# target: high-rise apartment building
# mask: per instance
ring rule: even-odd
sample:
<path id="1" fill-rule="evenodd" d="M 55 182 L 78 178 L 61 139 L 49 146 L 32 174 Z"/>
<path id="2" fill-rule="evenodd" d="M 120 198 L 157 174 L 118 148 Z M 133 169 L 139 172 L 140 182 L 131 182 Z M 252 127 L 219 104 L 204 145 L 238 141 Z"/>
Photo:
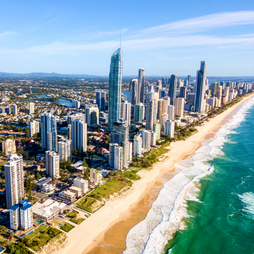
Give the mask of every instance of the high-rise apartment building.
<path id="1" fill-rule="evenodd" d="M 130 103 L 126 101 L 123 104 L 122 102 L 121 109 L 121 118 L 125 119 L 126 120 L 128 125 L 132 124 L 131 123 L 131 103 Z"/>
<path id="2" fill-rule="evenodd" d="M 144 96 L 145 92 L 144 94 L 145 88 L 145 70 L 143 68 L 139 68 L 138 81 L 139 101 L 137 101 L 137 103 L 142 102 L 140 103 L 144 103 Z"/>
<path id="3" fill-rule="evenodd" d="M 165 122 L 164 133 L 165 135 L 169 135 L 172 139 L 174 137 L 175 127 L 175 122 L 170 120 L 168 120 Z"/>
<path id="4" fill-rule="evenodd" d="M 72 141 L 68 139 L 68 140 L 66 139 L 64 140 L 62 140 L 58 142 L 58 152 L 60 160 L 61 161 L 67 161 L 70 157 L 71 159 L 72 153 Z"/>
<path id="5" fill-rule="evenodd" d="M 139 103 L 135 105 L 134 108 L 134 122 L 136 122 L 134 123 L 143 122 L 144 119 L 145 107 L 143 103 Z"/>
<path id="6" fill-rule="evenodd" d="M 104 91 L 99 91 L 101 90 L 97 91 L 96 92 L 96 104 L 97 104 L 99 109 L 102 110 L 104 110 L 106 107 L 106 92 Z"/>
<path id="7" fill-rule="evenodd" d="M 23 160 L 23 156 L 20 154 L 11 154 L 9 155 L 8 156 L 8 161 L 6 165 L 4 166 L 5 172 L 6 195 L 6 205 L 7 209 L 18 203 L 24 196 L 24 181 Z"/>
<path id="8" fill-rule="evenodd" d="M 2 142 L 2 151 L 5 155 L 12 154 L 16 153 L 16 149 L 15 140 L 10 139 L 6 139 L 6 140 Z"/>
<path id="9" fill-rule="evenodd" d="M 158 93 L 150 92 L 148 94 L 147 92 L 146 103 L 146 130 L 153 130 L 153 124 L 156 122 L 157 118 L 158 100 Z"/>
<path id="10" fill-rule="evenodd" d="M 173 105 L 169 105 L 168 108 L 168 120 L 174 120 L 175 118 L 175 107 Z"/>
<path id="11" fill-rule="evenodd" d="M 33 102 L 29 102 L 29 114 L 34 114 L 34 103 Z"/>
<path id="12" fill-rule="evenodd" d="M 168 109 L 168 107 L 170 104 L 170 98 L 167 96 L 164 97 L 158 100 L 158 106 L 157 115 L 157 119 L 161 119 L 160 118 L 162 115 L 163 114 L 167 113 Z"/>
<path id="13" fill-rule="evenodd" d="M 97 105 L 86 105 L 86 110 L 85 108 L 86 116 L 86 122 L 88 126 L 98 125 L 99 123 L 99 107 L 98 109 Z"/>
<path id="14" fill-rule="evenodd" d="M 201 62 L 200 70 L 197 71 L 196 85 L 195 88 L 195 101 L 194 110 L 197 112 L 205 112 L 205 101 L 204 97 L 206 84 L 206 62 L 204 61 Z"/>
<path id="15" fill-rule="evenodd" d="M 30 137 L 33 137 L 34 134 L 39 133 L 39 127 L 40 129 L 39 122 L 34 120 L 35 121 L 31 121 L 29 124 L 30 128 Z"/>
<path id="16" fill-rule="evenodd" d="M 46 151 L 45 158 L 46 156 L 46 172 L 48 176 L 52 178 L 55 177 L 59 177 L 60 175 L 60 169 L 59 171 L 60 165 L 59 154 L 53 151 Z"/>
<path id="17" fill-rule="evenodd" d="M 18 109 L 16 104 L 14 104 L 13 107 L 13 114 L 16 115 L 18 114 Z"/>
<path id="18" fill-rule="evenodd" d="M 122 85 L 122 63 L 121 48 L 118 48 L 113 54 L 111 58 L 110 70 L 109 77 L 109 105 L 108 122 L 108 126 L 109 130 L 113 130 L 113 123 L 121 118 L 121 105 Z"/>
<path id="19" fill-rule="evenodd" d="M 172 74 L 170 79 L 170 83 L 168 95 L 170 98 L 170 104 L 173 105 L 174 105 L 174 101 L 176 97 L 177 80 L 177 75 L 173 74 Z"/>
<path id="20" fill-rule="evenodd" d="M 14 230 L 18 230 L 20 226 L 24 228 L 25 231 L 32 227 L 33 225 L 33 215 L 31 201 L 29 200 L 23 200 L 16 204 L 11 207 L 10 208 L 10 228 Z"/>
<path id="21" fill-rule="evenodd" d="M 41 115 L 41 144 L 43 149 L 48 150 L 57 151 L 57 124 L 55 116 L 54 116 L 50 113 L 45 113 Z"/>
<path id="22" fill-rule="evenodd" d="M 76 100 L 72 100 L 72 104 L 74 108 L 79 109 L 80 107 L 80 101 Z"/>
<path id="23" fill-rule="evenodd" d="M 130 156 L 129 151 L 130 151 L 129 132 L 129 126 L 127 122 L 123 119 L 119 119 L 118 121 L 114 122 L 113 126 L 113 130 L 111 133 L 111 141 L 112 143 L 116 143 L 121 146 L 123 147 L 123 167 L 127 167 L 130 160 Z"/>
<path id="24" fill-rule="evenodd" d="M 76 119 L 78 119 L 82 121 L 86 121 L 86 118 L 84 114 L 82 113 L 74 113 L 76 114 L 69 115 L 67 119 L 67 124 L 71 124 L 72 121 Z"/>
<path id="25" fill-rule="evenodd" d="M 140 100 L 139 96 L 139 92 L 138 79 L 132 79 L 134 80 L 130 81 L 130 101 L 132 105 L 136 105 Z"/>
<path id="26" fill-rule="evenodd" d="M 185 100 L 184 98 L 176 98 L 175 101 L 175 115 L 179 117 L 183 117 L 184 106 Z"/>
<path id="27" fill-rule="evenodd" d="M 87 125 L 85 122 L 78 119 L 74 119 L 76 120 L 72 121 L 71 128 L 71 132 L 72 148 L 75 149 L 76 149 L 81 152 L 86 152 L 87 150 Z"/>
<path id="28" fill-rule="evenodd" d="M 180 87 L 180 92 L 179 97 L 186 99 L 186 93 L 187 89 L 184 85 L 183 87 Z"/>
<path id="29" fill-rule="evenodd" d="M 142 154 L 142 136 L 139 134 L 138 134 L 134 136 L 134 142 L 133 140 L 134 146 L 134 151 L 133 155 L 136 156 L 141 156 Z"/>

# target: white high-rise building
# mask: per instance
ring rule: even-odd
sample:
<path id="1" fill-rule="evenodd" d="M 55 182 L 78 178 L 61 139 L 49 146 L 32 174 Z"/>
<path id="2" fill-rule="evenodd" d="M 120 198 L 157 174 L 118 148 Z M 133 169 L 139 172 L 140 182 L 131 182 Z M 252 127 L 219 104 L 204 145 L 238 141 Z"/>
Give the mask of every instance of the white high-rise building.
<path id="1" fill-rule="evenodd" d="M 114 149 L 114 169 L 118 170 L 119 169 L 123 169 L 123 147 L 121 146 L 116 146 Z"/>
<path id="2" fill-rule="evenodd" d="M 146 130 L 153 130 L 153 124 L 156 122 L 157 118 L 158 99 L 158 93 L 152 92 L 148 92 L 146 98 Z"/>
<path id="3" fill-rule="evenodd" d="M 137 156 L 143 155 L 142 154 L 142 138 L 140 134 L 138 134 L 134 136 L 134 154 L 132 155 Z"/>
<path id="4" fill-rule="evenodd" d="M 41 144 L 43 149 L 48 150 L 57 151 L 57 125 L 56 118 L 50 113 L 45 113 L 41 115 Z"/>
<path id="5" fill-rule="evenodd" d="M 175 101 L 175 115 L 182 118 L 183 116 L 184 107 L 185 99 L 183 98 L 176 98 Z"/>
<path id="6" fill-rule="evenodd" d="M 52 178 L 55 177 L 59 177 L 60 175 L 60 169 L 59 171 L 60 165 L 59 154 L 53 151 L 46 151 L 45 158 L 46 156 L 46 172 L 48 176 Z"/>
<path id="7" fill-rule="evenodd" d="M 86 152 L 87 150 L 87 124 L 83 121 L 77 119 L 73 121 L 72 120 L 71 130 L 72 148 L 75 149 L 76 149 L 81 152 Z"/>
<path id="8" fill-rule="evenodd" d="M 85 114 L 81 113 L 76 113 L 71 115 L 69 116 L 68 116 L 67 120 L 67 124 L 71 124 L 73 120 L 74 121 L 76 119 L 78 119 L 82 121 L 86 121 L 86 119 Z"/>
<path id="9" fill-rule="evenodd" d="M 35 121 L 32 121 L 29 123 L 30 127 L 30 137 L 33 137 L 34 134 L 39 133 L 39 122 L 34 120 Z"/>
<path id="10" fill-rule="evenodd" d="M 10 228 L 17 231 L 20 226 L 24 228 L 25 231 L 32 227 L 33 225 L 33 215 L 31 201 L 29 200 L 22 200 L 17 204 L 13 205 L 10 209 Z"/>
<path id="11" fill-rule="evenodd" d="M 168 135 L 172 138 L 174 137 L 175 127 L 175 122 L 170 120 L 167 120 L 165 123 L 164 134 L 167 135 Z"/>
<path id="12" fill-rule="evenodd" d="M 67 161 L 70 157 L 71 159 L 72 153 L 72 141 L 70 140 L 62 140 L 58 142 L 58 152 L 60 159 L 60 161 Z"/>
<path id="13" fill-rule="evenodd" d="M 33 102 L 29 102 L 29 114 L 34 114 L 34 103 Z"/>
<path id="14" fill-rule="evenodd" d="M 23 156 L 20 154 L 11 154 L 9 155 L 8 156 L 8 161 L 6 165 L 4 166 L 5 172 L 6 195 L 6 205 L 7 209 L 16 204 L 24 197 L 24 181 L 23 160 Z"/>
<path id="15" fill-rule="evenodd" d="M 149 151 L 151 148 L 152 135 L 152 131 L 146 130 L 142 130 L 142 142 L 143 148 L 147 151 Z"/>
<path id="16" fill-rule="evenodd" d="M 16 104 L 14 104 L 13 107 L 13 114 L 16 115 L 18 114 L 18 109 Z"/>
<path id="17" fill-rule="evenodd" d="M 73 107 L 79 109 L 80 107 L 80 101 L 76 100 L 72 100 Z"/>
<path id="18" fill-rule="evenodd" d="M 6 140 L 2 142 L 2 150 L 5 155 L 12 154 L 16 153 L 16 149 L 15 140 L 10 139 L 6 139 Z"/>
<path id="19" fill-rule="evenodd" d="M 134 108 L 134 121 L 135 123 L 139 122 L 143 122 L 144 118 L 145 111 L 145 107 L 143 103 L 139 103 L 135 105 Z"/>
<path id="20" fill-rule="evenodd" d="M 169 105 L 168 108 L 168 120 L 172 120 L 172 122 L 175 118 L 175 107 L 173 105 Z"/>
<path id="21" fill-rule="evenodd" d="M 128 103 L 126 100 L 123 104 L 122 102 L 121 109 L 121 114 L 122 118 L 126 120 L 128 125 L 132 124 L 131 123 L 131 103 Z"/>

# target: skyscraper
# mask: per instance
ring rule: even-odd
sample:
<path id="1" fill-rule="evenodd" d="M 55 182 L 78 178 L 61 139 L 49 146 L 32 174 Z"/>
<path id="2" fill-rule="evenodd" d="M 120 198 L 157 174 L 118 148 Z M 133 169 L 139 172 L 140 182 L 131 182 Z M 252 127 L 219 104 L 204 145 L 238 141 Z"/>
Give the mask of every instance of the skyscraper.
<path id="1" fill-rule="evenodd" d="M 6 195 L 6 205 L 7 209 L 8 209 L 14 205 L 19 203 L 19 202 L 24 196 L 24 185 L 23 156 L 20 154 L 11 154 L 9 155 L 8 156 L 8 161 L 6 165 L 4 166 L 5 172 Z"/>
<path id="2" fill-rule="evenodd" d="M 96 104 L 97 104 L 99 109 L 104 110 L 106 105 L 105 106 L 106 100 L 106 92 L 104 91 L 96 91 Z"/>
<path id="3" fill-rule="evenodd" d="M 164 134 L 167 135 L 169 135 L 172 139 L 174 136 L 175 126 L 175 122 L 170 120 L 167 120 L 165 123 Z"/>
<path id="4" fill-rule="evenodd" d="M 72 155 L 72 141 L 67 139 L 63 140 L 62 140 L 58 142 L 58 152 L 60 159 L 60 161 L 67 161 Z"/>
<path id="5" fill-rule="evenodd" d="M 153 123 L 156 122 L 157 116 L 158 100 L 157 95 L 159 94 L 152 92 L 148 93 L 147 92 L 146 105 L 146 130 L 153 130 Z"/>
<path id="6" fill-rule="evenodd" d="M 88 126 L 97 125 L 99 124 L 99 110 L 97 106 L 98 105 L 86 105 L 86 110 L 85 108 L 86 116 L 86 122 Z"/>
<path id="7" fill-rule="evenodd" d="M 57 125 L 56 118 L 50 113 L 45 113 L 41 115 L 41 144 L 43 149 L 48 150 L 57 151 Z"/>
<path id="8" fill-rule="evenodd" d="M 113 54 L 111 58 L 110 70 L 109 77 L 109 107 L 108 122 L 108 126 L 109 130 L 113 130 L 113 123 L 121 118 L 121 105 L 122 85 L 122 65 L 121 48 L 118 48 Z"/>
<path id="9" fill-rule="evenodd" d="M 29 114 L 34 114 L 34 103 L 33 102 L 29 102 Z"/>
<path id="10" fill-rule="evenodd" d="M 186 90 L 187 90 L 185 86 L 181 87 L 180 88 L 180 93 L 179 97 L 186 99 Z"/>
<path id="11" fill-rule="evenodd" d="M 170 98 L 170 105 L 174 105 L 174 101 L 176 97 L 177 80 L 177 75 L 172 74 L 171 76 L 169 90 L 168 95 Z"/>
<path id="12" fill-rule="evenodd" d="M 75 119 L 73 122 L 72 120 L 71 129 L 72 148 L 75 149 L 76 149 L 81 152 L 86 152 L 87 150 L 87 125 L 85 122 L 78 119 Z"/>
<path id="13" fill-rule="evenodd" d="M 145 107 L 143 103 L 139 103 L 135 105 L 134 108 L 134 121 L 135 123 L 139 122 L 143 122 L 144 119 Z"/>
<path id="14" fill-rule="evenodd" d="M 130 103 L 126 101 L 123 104 L 122 102 L 121 111 L 121 118 L 125 119 L 126 120 L 128 125 L 132 124 L 131 123 L 131 103 Z"/>
<path id="15" fill-rule="evenodd" d="M 121 146 L 123 147 L 123 167 L 126 167 L 128 164 L 129 159 L 130 155 L 129 156 L 130 147 L 129 149 L 130 144 L 129 139 L 129 127 L 127 122 L 123 119 L 119 119 L 118 121 L 114 122 L 113 126 L 113 130 L 111 133 L 111 137 L 110 135 L 111 141 L 112 143 L 116 143 Z"/>
<path id="16" fill-rule="evenodd" d="M 138 134 L 134 136 L 134 142 L 133 140 L 134 144 L 134 154 L 132 155 L 137 156 L 143 155 L 142 154 L 142 138 L 140 134 Z"/>
<path id="17" fill-rule="evenodd" d="M 145 70 L 143 68 L 139 68 L 138 83 L 139 97 L 139 101 L 137 101 L 137 103 L 139 102 L 144 103 L 144 97 L 145 81 Z"/>
<path id="18" fill-rule="evenodd" d="M 175 115 L 179 117 L 183 117 L 184 105 L 185 99 L 183 98 L 176 98 L 175 101 Z"/>
<path id="19" fill-rule="evenodd" d="M 133 79 L 130 83 L 130 101 L 132 105 L 135 105 L 140 101 L 139 94 L 138 79 Z"/>
<path id="20" fill-rule="evenodd" d="M 197 112 L 204 112 L 205 110 L 205 102 L 204 98 L 206 82 L 206 63 L 205 61 L 201 61 L 200 71 L 199 69 L 197 72 L 196 84 L 195 89 L 195 101 L 194 110 Z"/>
<path id="21" fill-rule="evenodd" d="M 50 151 L 46 151 L 45 158 L 46 156 L 46 172 L 48 176 L 53 178 L 54 177 L 58 177 L 60 174 L 60 169 L 59 171 L 60 165 L 59 154 L 55 153 L 57 152 Z"/>
<path id="22" fill-rule="evenodd" d="M 15 103 L 13 106 L 13 114 L 16 115 L 17 115 L 18 111 L 17 105 Z"/>
<path id="23" fill-rule="evenodd" d="M 33 137 L 34 134 L 39 133 L 39 122 L 34 120 L 35 121 L 32 121 L 29 123 L 30 127 L 30 137 Z"/>

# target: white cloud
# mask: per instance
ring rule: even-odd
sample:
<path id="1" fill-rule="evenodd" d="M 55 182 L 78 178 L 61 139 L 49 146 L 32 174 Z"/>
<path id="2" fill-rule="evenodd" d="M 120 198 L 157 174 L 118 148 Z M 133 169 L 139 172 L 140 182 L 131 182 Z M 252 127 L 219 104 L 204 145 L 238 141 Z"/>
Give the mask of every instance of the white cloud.
<path id="1" fill-rule="evenodd" d="M 153 27 L 139 31 L 138 34 L 141 35 L 154 36 L 155 34 L 166 35 L 173 33 L 193 33 L 210 29 L 214 28 L 225 27 L 244 25 L 250 24 L 254 24 L 254 11 L 240 11 L 238 12 L 228 12 L 213 14 L 185 20 L 174 22 L 169 23 L 164 25 Z"/>

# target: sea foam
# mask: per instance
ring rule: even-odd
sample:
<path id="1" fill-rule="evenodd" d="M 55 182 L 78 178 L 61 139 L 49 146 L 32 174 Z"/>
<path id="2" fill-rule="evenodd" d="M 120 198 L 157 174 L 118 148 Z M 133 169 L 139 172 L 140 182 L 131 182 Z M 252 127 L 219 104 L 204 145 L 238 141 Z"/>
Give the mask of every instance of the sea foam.
<path id="1" fill-rule="evenodd" d="M 204 142 L 202 147 L 198 149 L 192 157 L 188 158 L 175 166 L 177 172 L 181 171 L 164 185 L 148 213 L 146 218 L 129 231 L 126 240 L 126 250 L 122 253 L 127 254 L 137 254 L 141 253 L 148 254 L 163 253 L 166 243 L 171 239 L 173 234 L 178 230 L 184 229 L 185 225 L 182 219 L 187 216 L 186 200 L 193 200 L 198 202 L 197 195 L 199 185 L 197 184 L 201 178 L 205 177 L 213 171 L 213 167 L 209 163 L 210 159 L 223 155 L 223 153 L 221 149 L 227 140 L 227 135 L 235 132 L 234 129 L 244 120 L 247 110 L 254 105 L 254 99 L 250 99 L 242 105 L 241 109 L 237 112 L 229 122 L 220 128 L 213 139 Z"/>

